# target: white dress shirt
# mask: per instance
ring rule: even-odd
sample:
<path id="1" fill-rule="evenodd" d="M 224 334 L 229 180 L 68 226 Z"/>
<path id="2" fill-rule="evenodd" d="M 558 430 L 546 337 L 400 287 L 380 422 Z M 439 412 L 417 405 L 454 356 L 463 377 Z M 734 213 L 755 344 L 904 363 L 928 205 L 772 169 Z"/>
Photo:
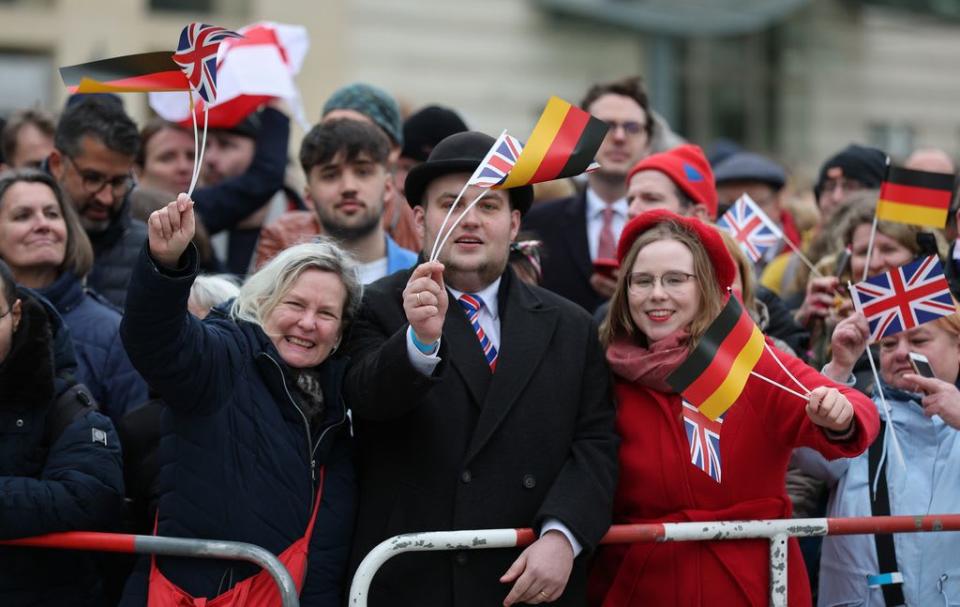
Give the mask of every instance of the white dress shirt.
<path id="1" fill-rule="evenodd" d="M 600 234 L 603 226 L 603 211 L 608 206 L 591 188 L 586 189 L 586 218 L 588 245 L 591 260 L 597 260 Z M 614 202 L 611 206 L 613 210 L 612 226 L 614 241 L 618 243 L 621 232 L 626 224 L 628 205 L 625 197 Z"/>

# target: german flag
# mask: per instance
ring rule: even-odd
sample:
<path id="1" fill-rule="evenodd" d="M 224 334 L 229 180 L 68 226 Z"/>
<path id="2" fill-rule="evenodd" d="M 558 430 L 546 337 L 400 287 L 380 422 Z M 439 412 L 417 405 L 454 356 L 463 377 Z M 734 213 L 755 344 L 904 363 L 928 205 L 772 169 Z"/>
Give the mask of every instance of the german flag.
<path id="1" fill-rule="evenodd" d="M 721 312 L 707 330 L 689 356 L 665 381 L 712 421 L 718 419 L 739 397 L 751 372 L 759 360 L 764 348 L 764 338 L 759 329 L 740 305 L 736 298 L 731 296 Z"/>
<path id="2" fill-rule="evenodd" d="M 594 162 L 594 157 L 609 128 L 607 124 L 584 111 L 557 97 L 551 97 L 513 168 L 502 183 L 492 189 L 507 189 L 581 174 L 587 171 Z"/>
<path id="3" fill-rule="evenodd" d="M 928 172 L 890 166 L 886 179 L 882 184 L 876 210 L 876 219 L 935 228 L 944 228 L 953 194 L 955 176 L 951 174 Z"/>
<path id="4" fill-rule="evenodd" d="M 173 62 L 170 51 L 161 51 L 123 56 L 63 67 L 59 70 L 62 78 L 70 93 L 114 93 L 191 90 L 186 76 L 177 64 Z"/>

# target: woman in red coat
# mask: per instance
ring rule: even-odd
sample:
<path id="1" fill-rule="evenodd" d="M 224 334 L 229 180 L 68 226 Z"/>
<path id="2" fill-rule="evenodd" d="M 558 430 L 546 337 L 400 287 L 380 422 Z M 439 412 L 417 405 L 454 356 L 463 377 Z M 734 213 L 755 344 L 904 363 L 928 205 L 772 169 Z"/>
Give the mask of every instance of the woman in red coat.
<path id="1" fill-rule="evenodd" d="M 809 396 L 803 399 L 751 376 L 738 400 L 720 417 L 718 458 L 702 468 L 692 462 L 682 400 L 664 380 L 687 357 L 694 344 L 721 311 L 737 270 L 716 229 L 693 218 L 684 218 L 667 211 L 649 211 L 632 220 L 623 231 L 618 250 L 621 271 L 602 335 L 617 383 L 620 479 L 614 506 L 615 524 L 789 518 L 792 506 L 785 492 L 785 470 L 794 447 L 810 446 L 829 458 L 852 457 L 862 453 L 878 432 L 876 408 L 865 395 L 832 382 L 798 360 L 778 351 L 777 357 L 804 388 L 795 383 L 768 352 L 763 353 L 754 371 Z M 601 547 L 591 574 L 592 604 L 613 607 L 641 606 L 766 605 L 769 599 L 769 545 L 767 540 L 642 543 Z M 797 540 L 791 538 L 789 548 L 789 605 L 809 605 L 812 597 Z"/>

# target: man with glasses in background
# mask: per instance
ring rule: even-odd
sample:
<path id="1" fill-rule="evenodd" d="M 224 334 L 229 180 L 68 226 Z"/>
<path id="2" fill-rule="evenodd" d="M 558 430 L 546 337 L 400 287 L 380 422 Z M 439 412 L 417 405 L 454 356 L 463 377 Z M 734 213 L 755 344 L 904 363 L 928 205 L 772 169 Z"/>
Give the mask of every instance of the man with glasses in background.
<path id="1" fill-rule="evenodd" d="M 108 95 L 82 95 L 71 98 L 58 123 L 54 138 L 54 148 L 47 161 L 48 168 L 77 212 L 94 249 L 95 261 L 86 283 L 116 306 L 123 308 L 131 270 L 146 240 L 147 232 L 145 223 L 131 218 L 127 196 L 133 185 L 132 168 L 140 143 L 137 127 L 124 111 L 120 101 L 116 97 Z"/>
<path id="2" fill-rule="evenodd" d="M 598 264 L 600 271 L 595 270 L 595 260 L 613 260 L 621 231 L 627 220 L 626 177 L 629 170 L 640 160 L 649 154 L 654 125 L 646 92 L 640 77 L 593 85 L 582 100 L 580 107 L 608 124 L 610 128 L 596 155 L 601 168 L 587 175 L 586 189 L 575 196 L 534 206 L 524 219 L 523 230 L 535 233 L 544 244 L 543 266 L 543 286 L 571 300 L 592 312 L 612 295 L 616 283 L 615 275 Z"/>

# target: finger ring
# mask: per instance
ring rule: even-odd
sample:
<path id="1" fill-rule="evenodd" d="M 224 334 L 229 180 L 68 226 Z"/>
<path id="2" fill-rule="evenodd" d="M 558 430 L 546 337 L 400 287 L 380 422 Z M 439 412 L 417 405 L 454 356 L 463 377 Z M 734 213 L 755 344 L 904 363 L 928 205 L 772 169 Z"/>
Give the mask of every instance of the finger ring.
<path id="1" fill-rule="evenodd" d="M 421 293 L 419 292 L 416 293 L 417 301 L 418 305 L 421 306 L 422 306 Z"/>
<path id="2" fill-rule="evenodd" d="M 541 590 L 539 593 L 539 595 L 543 597 L 545 599 L 549 598 L 549 596 L 546 592 Z"/>

